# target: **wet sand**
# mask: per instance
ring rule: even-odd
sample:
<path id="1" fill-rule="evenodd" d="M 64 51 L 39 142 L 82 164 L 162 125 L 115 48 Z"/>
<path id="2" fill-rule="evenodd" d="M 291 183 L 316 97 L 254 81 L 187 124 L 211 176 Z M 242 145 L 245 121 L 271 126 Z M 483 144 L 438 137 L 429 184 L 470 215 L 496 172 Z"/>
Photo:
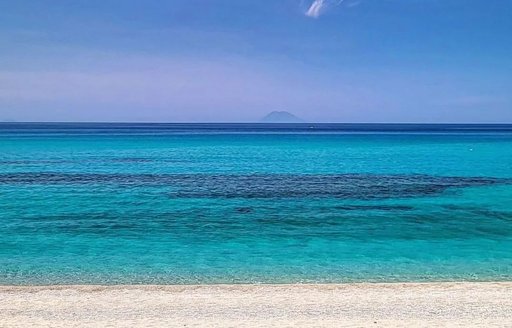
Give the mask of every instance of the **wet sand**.
<path id="1" fill-rule="evenodd" d="M 50 286 L 30 287 L 0 286 L 0 327 L 434 327 L 512 327 L 512 282 L 464 283 L 422 283 L 302 285 L 208 285 L 186 286 Z"/>

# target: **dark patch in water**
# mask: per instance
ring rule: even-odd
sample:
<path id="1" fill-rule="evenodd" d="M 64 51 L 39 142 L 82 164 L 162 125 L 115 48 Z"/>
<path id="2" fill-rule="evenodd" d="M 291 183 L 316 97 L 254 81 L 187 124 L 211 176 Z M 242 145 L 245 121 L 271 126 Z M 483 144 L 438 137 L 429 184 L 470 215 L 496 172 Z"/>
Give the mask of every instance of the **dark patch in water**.
<path id="1" fill-rule="evenodd" d="M 169 196 L 173 198 L 222 198 L 226 199 L 235 198 L 321 198 L 356 199 L 365 200 L 410 197 L 424 197 L 440 194 L 451 188 L 460 188 L 510 183 L 508 179 L 481 177 L 451 177 L 420 175 L 368 175 L 364 174 L 320 175 L 271 174 L 245 175 L 175 174 L 72 174 L 50 173 L 12 173 L 10 174 L 0 174 L 0 184 L 30 185 L 34 184 L 45 185 L 67 185 L 104 184 L 117 186 L 144 187 L 152 186 L 169 187 L 174 190 Z M 380 210 L 388 210 L 381 206 Z"/>
<path id="2" fill-rule="evenodd" d="M 350 211 L 371 210 L 384 211 L 407 211 L 412 210 L 415 208 L 413 206 L 399 205 L 345 205 L 341 206 L 336 206 L 335 209 Z"/>
<path id="3" fill-rule="evenodd" d="M 472 211 L 473 213 L 480 216 L 493 218 L 501 220 L 510 221 L 512 220 L 512 212 L 505 211 L 501 211 L 485 209 L 476 209 Z"/>
<path id="4" fill-rule="evenodd" d="M 483 208 L 476 206 L 472 206 L 452 205 L 448 204 L 446 205 L 441 205 L 442 208 L 452 211 L 461 211 L 477 216 L 477 217 L 490 218 L 507 221 L 512 221 L 512 212 L 508 211 L 503 211 Z"/>
<path id="5" fill-rule="evenodd" d="M 196 243 L 210 243 L 214 240 L 227 240 L 238 237 L 257 236 L 264 238 L 276 238 L 289 237 L 299 242 L 307 242 L 308 239 L 317 237 L 328 240 L 354 239 L 366 241 L 379 239 L 383 241 L 390 239 L 415 240 L 472 239 L 476 237 L 492 238 L 497 237 L 510 237 L 512 228 L 510 222 L 498 218 L 478 216 L 467 212 L 455 212 L 450 214 L 411 212 L 395 212 L 359 215 L 328 213 L 319 214 L 317 206 L 287 214 L 278 207 L 269 212 L 256 211 L 240 220 L 240 216 L 232 215 L 233 208 L 226 207 L 220 214 L 214 216 L 204 213 L 204 208 L 194 208 L 172 212 L 104 213 L 84 212 L 79 214 L 41 215 L 11 218 L 11 224 L 7 225 L 5 233 L 19 235 L 38 233 L 63 233 L 71 235 L 90 234 L 89 235 L 142 238 L 153 234 L 165 235 L 167 241 L 184 239 Z"/>
<path id="6" fill-rule="evenodd" d="M 68 160 L 49 160 L 46 159 L 42 160 L 8 160 L 0 161 L 0 164 L 13 165 L 29 165 L 48 164 L 58 164 L 71 163 L 74 161 Z"/>
<path id="7" fill-rule="evenodd" d="M 323 218 L 320 220 L 315 220 L 304 218 L 297 217 L 293 218 L 277 216 L 270 217 L 258 218 L 255 221 L 261 224 L 277 225 L 299 227 L 305 227 L 309 228 L 318 227 L 335 226 L 339 226 L 343 224 L 343 221 L 337 218 Z"/>
<path id="8" fill-rule="evenodd" d="M 460 205 L 444 204 L 439 206 L 441 207 L 448 210 L 466 210 L 471 208 L 469 207 L 462 206 Z"/>
<path id="9" fill-rule="evenodd" d="M 252 208 L 248 207 L 238 207 L 240 208 L 236 208 L 236 210 L 238 213 L 242 213 L 246 214 L 247 213 L 251 213 L 253 211 Z"/>
<path id="10" fill-rule="evenodd" d="M 148 163 L 153 161 L 151 159 L 143 158 L 131 157 L 127 157 L 125 158 L 114 158 L 110 160 L 111 162 L 126 163 Z"/>

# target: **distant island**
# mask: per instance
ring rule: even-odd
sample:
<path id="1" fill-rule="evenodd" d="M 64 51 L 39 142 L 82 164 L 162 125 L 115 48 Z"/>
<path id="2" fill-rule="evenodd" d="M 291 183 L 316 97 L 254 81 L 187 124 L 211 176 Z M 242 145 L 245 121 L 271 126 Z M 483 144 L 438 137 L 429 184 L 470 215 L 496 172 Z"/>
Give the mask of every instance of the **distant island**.
<path id="1" fill-rule="evenodd" d="M 286 111 L 273 111 L 261 119 L 260 122 L 265 123 L 300 123 L 304 122 L 303 120 L 296 116 Z"/>

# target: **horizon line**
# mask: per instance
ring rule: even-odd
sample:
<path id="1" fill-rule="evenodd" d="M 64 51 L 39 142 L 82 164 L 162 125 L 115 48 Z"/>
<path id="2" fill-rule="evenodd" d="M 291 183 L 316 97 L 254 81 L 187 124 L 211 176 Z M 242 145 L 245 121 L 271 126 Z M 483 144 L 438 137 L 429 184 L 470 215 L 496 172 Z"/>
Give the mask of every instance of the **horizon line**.
<path id="1" fill-rule="evenodd" d="M 341 124 L 354 125 L 358 124 L 375 125 L 388 125 L 392 124 L 397 125 L 512 125 L 512 122 L 342 122 L 338 121 L 332 122 L 270 122 L 248 121 L 239 121 L 235 122 L 231 121 L 216 121 L 212 122 L 204 121 L 179 121 L 175 122 L 171 121 L 160 122 L 154 121 L 0 121 L 0 124 L 259 124 L 263 125 L 282 124 L 298 125 L 317 124 Z"/>

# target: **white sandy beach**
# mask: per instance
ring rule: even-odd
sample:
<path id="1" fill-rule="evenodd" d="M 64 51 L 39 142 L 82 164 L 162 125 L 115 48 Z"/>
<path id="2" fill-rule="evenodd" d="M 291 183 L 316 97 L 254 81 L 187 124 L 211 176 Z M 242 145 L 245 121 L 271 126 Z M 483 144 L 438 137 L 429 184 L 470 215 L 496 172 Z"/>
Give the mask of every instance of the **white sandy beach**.
<path id="1" fill-rule="evenodd" d="M 211 285 L 189 286 L 84 286 L 0 287 L 0 327 L 241 327 L 433 327 L 512 327 L 512 282 L 500 283 L 424 283 L 305 285 Z"/>

